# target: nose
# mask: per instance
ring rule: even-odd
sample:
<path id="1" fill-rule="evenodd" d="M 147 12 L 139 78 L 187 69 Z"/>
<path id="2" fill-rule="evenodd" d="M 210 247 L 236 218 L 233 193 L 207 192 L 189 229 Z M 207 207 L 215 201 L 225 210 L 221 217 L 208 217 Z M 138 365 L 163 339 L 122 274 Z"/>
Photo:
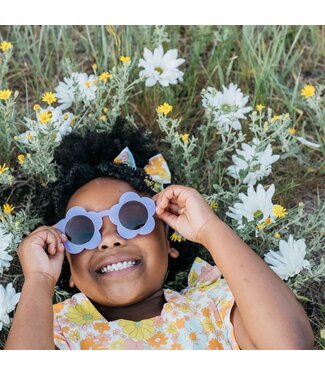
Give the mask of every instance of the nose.
<path id="1" fill-rule="evenodd" d="M 126 244 L 126 240 L 120 236 L 117 232 L 117 226 L 116 226 L 112 223 L 110 221 L 108 217 L 103 217 L 103 225 L 101 229 L 101 240 L 98 246 L 98 250 L 100 251 L 104 251 L 119 246 L 123 246 Z"/>

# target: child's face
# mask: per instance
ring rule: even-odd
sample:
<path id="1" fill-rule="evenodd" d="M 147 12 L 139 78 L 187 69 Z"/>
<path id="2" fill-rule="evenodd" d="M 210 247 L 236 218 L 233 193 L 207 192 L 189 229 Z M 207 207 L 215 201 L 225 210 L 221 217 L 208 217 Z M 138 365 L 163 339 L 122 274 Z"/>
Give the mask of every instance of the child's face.
<path id="1" fill-rule="evenodd" d="M 130 240 L 120 237 L 116 230 L 117 228 L 107 217 L 103 217 L 103 225 L 100 231 L 102 237 L 101 241 L 96 249 L 84 250 L 78 254 L 66 253 L 71 269 L 71 276 L 70 285 L 76 284 L 77 288 L 94 301 L 104 306 L 120 306 L 132 304 L 145 299 L 161 288 L 167 271 L 169 255 L 176 258 L 178 254 L 177 250 L 170 248 L 164 222 L 155 216 L 155 229 L 147 235 L 138 235 Z M 74 206 L 80 206 L 89 211 L 100 211 L 108 209 L 118 202 L 120 197 L 124 192 L 131 191 L 135 192 L 142 196 L 146 195 L 135 190 L 126 182 L 113 178 L 104 177 L 95 179 L 84 185 L 71 196 L 65 211 Z M 131 260 L 141 261 L 138 265 L 116 272 L 109 272 L 103 275 L 98 272 L 100 266 L 117 262 L 121 255 L 126 261 Z"/>

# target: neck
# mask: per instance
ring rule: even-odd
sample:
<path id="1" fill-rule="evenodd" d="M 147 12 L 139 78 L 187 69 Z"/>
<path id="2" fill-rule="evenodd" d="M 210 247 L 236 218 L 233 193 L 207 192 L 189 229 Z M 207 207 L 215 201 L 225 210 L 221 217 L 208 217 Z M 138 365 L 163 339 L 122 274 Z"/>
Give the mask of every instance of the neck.
<path id="1" fill-rule="evenodd" d="M 134 321 L 138 321 L 151 318 L 160 315 L 162 310 L 163 306 L 167 301 L 165 300 L 163 288 L 162 287 L 150 296 L 143 300 L 131 305 L 125 306 L 120 306 L 114 307 L 101 305 L 91 300 L 92 303 L 95 307 L 100 313 L 107 321 L 111 321 L 119 319 L 122 319 Z"/>

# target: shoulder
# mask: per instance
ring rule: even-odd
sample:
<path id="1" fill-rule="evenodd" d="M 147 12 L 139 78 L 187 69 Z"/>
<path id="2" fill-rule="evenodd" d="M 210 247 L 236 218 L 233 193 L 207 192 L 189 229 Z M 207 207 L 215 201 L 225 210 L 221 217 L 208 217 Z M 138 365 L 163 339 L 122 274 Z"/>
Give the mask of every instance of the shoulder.
<path id="1" fill-rule="evenodd" d="M 231 313 L 230 319 L 232 324 L 234 328 L 234 332 L 236 340 L 240 349 L 249 350 L 254 350 L 258 349 L 256 347 L 250 338 L 243 323 L 243 321 L 240 312 L 236 303 L 234 303 Z"/>

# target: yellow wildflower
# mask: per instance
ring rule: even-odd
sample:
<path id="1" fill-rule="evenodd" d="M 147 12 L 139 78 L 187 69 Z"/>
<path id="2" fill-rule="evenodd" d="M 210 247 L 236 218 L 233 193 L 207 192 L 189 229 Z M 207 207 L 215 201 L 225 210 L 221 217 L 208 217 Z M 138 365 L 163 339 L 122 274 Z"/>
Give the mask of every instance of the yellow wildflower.
<path id="1" fill-rule="evenodd" d="M 91 82 L 89 80 L 85 82 L 85 86 L 88 88 L 92 87 L 91 86 Z"/>
<path id="2" fill-rule="evenodd" d="M 257 104 L 256 107 L 256 109 L 260 114 L 262 111 L 265 107 L 265 106 L 261 104 Z"/>
<path id="3" fill-rule="evenodd" d="M 3 212 L 6 214 L 11 214 L 11 213 L 14 209 L 15 207 L 7 203 L 3 205 Z"/>
<path id="4" fill-rule="evenodd" d="M 105 82 L 111 77 L 111 74 L 106 71 L 104 72 L 99 76 L 99 80 Z"/>
<path id="5" fill-rule="evenodd" d="M 12 91 L 8 89 L 3 89 L 5 90 L 0 90 L 0 100 L 5 100 L 9 99 L 12 94 Z"/>
<path id="6" fill-rule="evenodd" d="M 39 114 L 39 120 L 41 124 L 46 124 L 51 121 L 52 117 L 52 112 L 50 111 L 45 111 Z"/>
<path id="7" fill-rule="evenodd" d="M 157 112 L 162 114 L 167 115 L 169 113 L 173 110 L 173 106 L 169 105 L 168 103 L 164 102 L 162 106 L 161 104 L 157 109 Z"/>
<path id="8" fill-rule="evenodd" d="M 105 115 L 101 115 L 100 118 L 101 121 L 106 121 L 107 120 L 107 116 Z"/>
<path id="9" fill-rule="evenodd" d="M 177 242 L 175 241 L 181 242 L 182 240 L 182 236 L 178 233 L 175 231 L 174 232 L 170 237 L 171 240 Z"/>
<path id="10" fill-rule="evenodd" d="M 218 204 L 216 202 L 212 201 L 211 200 L 210 207 L 213 209 L 217 209 L 218 208 Z"/>
<path id="11" fill-rule="evenodd" d="M 265 224 L 268 225 L 272 222 L 272 219 L 268 217 L 268 218 L 265 219 Z"/>
<path id="12" fill-rule="evenodd" d="M 55 102 L 57 101 L 56 95 L 54 93 L 50 92 L 47 92 L 43 95 L 42 100 L 42 101 L 48 103 L 50 105 Z"/>
<path id="13" fill-rule="evenodd" d="M 122 56 L 124 55 L 120 56 L 120 61 L 124 63 L 129 63 L 131 59 L 130 58 L 129 56 Z"/>
<path id="14" fill-rule="evenodd" d="M 32 140 L 33 138 L 33 136 L 30 132 L 27 137 L 28 140 Z"/>
<path id="15" fill-rule="evenodd" d="M 91 303 L 90 301 L 85 300 L 75 306 L 72 306 L 68 307 L 68 311 L 65 315 L 65 316 L 68 320 L 77 324 L 84 324 L 91 323 L 97 320 L 101 319 L 101 315 L 95 308 Z"/>
<path id="16" fill-rule="evenodd" d="M 281 116 L 279 115 L 274 115 L 271 120 L 272 121 L 274 122 L 275 121 L 281 120 Z"/>
<path id="17" fill-rule="evenodd" d="M 119 323 L 118 323 L 120 327 L 122 327 L 123 332 L 127 334 L 130 338 L 133 338 L 137 340 L 146 340 L 150 338 L 154 333 L 155 329 L 154 328 L 153 321 L 150 319 L 142 320 L 137 322 L 128 320 L 120 319 Z"/>
<path id="18" fill-rule="evenodd" d="M 25 156 L 23 154 L 19 154 L 17 160 L 18 158 L 18 162 L 22 165 L 24 164 L 25 160 Z"/>
<path id="19" fill-rule="evenodd" d="M 257 229 L 262 230 L 265 228 L 265 224 L 261 223 L 263 224 L 258 224 L 256 225 Z"/>
<path id="20" fill-rule="evenodd" d="M 286 209 L 280 205 L 277 205 L 277 204 L 273 206 L 272 212 L 272 214 L 273 212 L 276 217 L 283 217 L 287 215 Z"/>
<path id="21" fill-rule="evenodd" d="M 68 120 L 69 118 L 69 114 L 67 113 L 66 112 L 63 116 L 64 120 Z"/>
<path id="22" fill-rule="evenodd" d="M 108 108 L 106 107 L 104 107 L 103 110 L 104 113 L 107 113 L 108 112 Z"/>
<path id="23" fill-rule="evenodd" d="M 314 86 L 310 85 L 305 85 L 301 91 L 301 93 L 300 91 L 301 96 L 306 97 L 311 97 L 315 94 L 315 90 L 316 90 Z"/>
<path id="24" fill-rule="evenodd" d="M 33 107 L 33 109 L 35 112 L 39 112 L 40 108 L 41 108 L 39 104 L 35 104 Z"/>
<path id="25" fill-rule="evenodd" d="M 0 44 L 0 49 L 4 52 L 9 50 L 12 49 L 13 46 L 11 42 L 6 41 L 2 41 Z"/>
<path id="26" fill-rule="evenodd" d="M 297 131 L 293 128 L 288 128 L 288 132 L 292 135 L 294 135 L 296 132 Z"/>
<path id="27" fill-rule="evenodd" d="M 7 170 L 9 170 L 9 166 L 8 168 L 4 162 L 3 166 L 0 165 L 0 175 Z"/>
<path id="28" fill-rule="evenodd" d="M 188 140 L 189 134 L 187 133 L 183 134 L 182 133 L 181 137 L 184 143 L 187 144 L 190 142 Z"/>
<path id="29" fill-rule="evenodd" d="M 277 231 L 274 235 L 275 238 L 280 238 L 281 236 L 282 235 L 278 232 Z"/>
<path id="30" fill-rule="evenodd" d="M 97 64 L 93 64 L 92 67 L 93 70 L 97 70 Z"/>

